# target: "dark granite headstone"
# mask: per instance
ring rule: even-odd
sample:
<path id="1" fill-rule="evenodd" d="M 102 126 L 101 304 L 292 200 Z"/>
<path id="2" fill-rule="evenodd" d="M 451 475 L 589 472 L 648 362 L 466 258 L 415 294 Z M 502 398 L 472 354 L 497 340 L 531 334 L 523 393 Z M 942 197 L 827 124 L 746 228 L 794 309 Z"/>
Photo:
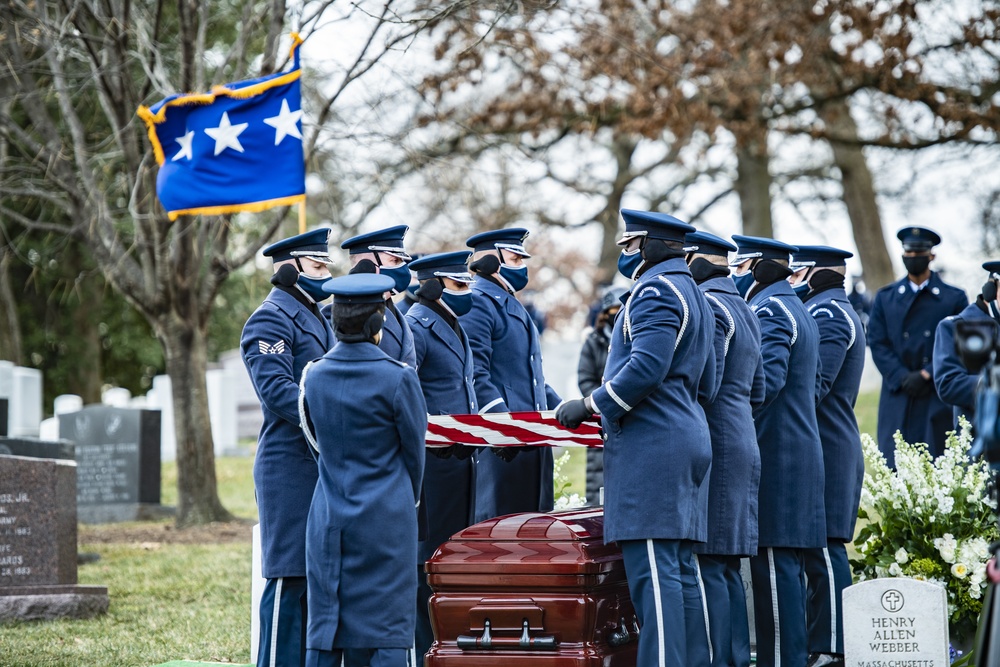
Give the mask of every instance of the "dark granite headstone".
<path id="1" fill-rule="evenodd" d="M 47 441 L 34 438 L 20 437 L 16 438 L 0 437 L 0 455 L 8 455 L 65 460 L 75 460 L 75 445 L 72 441 L 64 440 Z"/>
<path id="2" fill-rule="evenodd" d="M 77 586 L 76 463 L 71 461 L 0 455 L 0 620 L 70 617 L 85 617 L 106 611 L 108 600 L 106 587 Z"/>
<path id="3" fill-rule="evenodd" d="M 84 523 L 99 523 L 154 518 L 169 515 L 169 510 L 160 505 L 161 480 L 160 475 L 160 411 L 142 410 L 93 405 L 76 412 L 59 415 L 60 437 L 76 442 L 78 517 Z"/>
<path id="4" fill-rule="evenodd" d="M 0 436 L 5 436 L 8 434 L 9 410 L 9 402 L 7 398 L 0 398 Z"/>

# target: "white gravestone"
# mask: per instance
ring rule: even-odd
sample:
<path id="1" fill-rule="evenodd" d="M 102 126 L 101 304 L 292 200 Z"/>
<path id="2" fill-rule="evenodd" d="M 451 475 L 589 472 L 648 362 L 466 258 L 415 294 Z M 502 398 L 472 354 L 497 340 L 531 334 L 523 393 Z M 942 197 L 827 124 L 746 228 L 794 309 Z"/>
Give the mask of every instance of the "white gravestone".
<path id="1" fill-rule="evenodd" d="M 12 437 L 24 436 L 37 437 L 43 416 L 42 403 L 42 372 L 38 369 L 14 366 L 11 378 L 11 389 L 9 407 L 8 435 Z"/>
<path id="2" fill-rule="evenodd" d="M 158 375 L 153 378 L 152 388 L 147 394 L 147 407 L 153 409 L 159 409 L 161 413 L 161 461 L 166 462 L 176 460 L 176 443 L 172 395 L 172 386 L 168 375 Z"/>
<path id="3" fill-rule="evenodd" d="M 877 667 L 887 665 L 922 667 L 947 667 L 949 663 L 949 645 L 947 599 L 946 590 L 939 585 L 906 578 L 880 578 L 849 586 L 843 593 L 845 662 L 848 667 Z"/>

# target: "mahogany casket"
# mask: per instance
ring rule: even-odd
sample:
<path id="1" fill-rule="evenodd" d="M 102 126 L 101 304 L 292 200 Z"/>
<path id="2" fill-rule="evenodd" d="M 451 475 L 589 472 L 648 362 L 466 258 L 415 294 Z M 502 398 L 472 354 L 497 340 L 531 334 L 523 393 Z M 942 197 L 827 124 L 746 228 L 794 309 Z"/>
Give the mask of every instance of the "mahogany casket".
<path id="1" fill-rule="evenodd" d="M 435 640 L 425 662 L 428 667 L 480 667 L 488 665 L 544 665 L 548 667 L 633 667 L 636 663 L 636 644 L 639 629 L 629 595 L 621 552 L 616 544 L 604 545 L 602 507 L 547 513 L 524 513 L 490 519 L 463 530 L 439 548 L 425 566 L 431 590 L 430 611 Z"/>

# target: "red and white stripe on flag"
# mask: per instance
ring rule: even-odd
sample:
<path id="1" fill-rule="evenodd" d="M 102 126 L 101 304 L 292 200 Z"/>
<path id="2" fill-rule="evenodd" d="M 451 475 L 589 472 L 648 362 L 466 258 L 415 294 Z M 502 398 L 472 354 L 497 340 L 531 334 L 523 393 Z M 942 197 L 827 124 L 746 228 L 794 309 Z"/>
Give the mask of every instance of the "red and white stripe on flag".
<path id="1" fill-rule="evenodd" d="M 598 421 L 584 422 L 578 429 L 570 430 L 565 428 L 556 420 L 554 411 L 537 412 L 490 413 L 479 415 L 429 415 L 426 441 L 427 447 L 442 447 L 455 444 L 498 447 L 511 446 L 603 447 L 603 442 Z"/>

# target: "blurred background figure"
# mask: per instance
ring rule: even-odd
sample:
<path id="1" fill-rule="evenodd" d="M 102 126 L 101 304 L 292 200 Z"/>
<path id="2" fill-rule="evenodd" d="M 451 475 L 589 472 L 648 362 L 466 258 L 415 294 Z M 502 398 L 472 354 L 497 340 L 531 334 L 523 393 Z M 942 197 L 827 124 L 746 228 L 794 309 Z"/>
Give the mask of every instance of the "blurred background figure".
<path id="1" fill-rule="evenodd" d="M 855 275 L 851 277 L 851 289 L 848 295 L 848 300 L 851 305 L 859 317 L 866 332 L 873 302 L 872 296 L 867 290 L 863 277 L 859 275 Z"/>
<path id="2" fill-rule="evenodd" d="M 628 291 L 621 287 L 609 286 L 603 290 L 596 312 L 593 329 L 585 341 L 581 350 L 578 366 L 578 385 L 583 397 L 587 397 L 596 389 L 601 386 L 615 319 L 622 305 L 620 299 Z M 599 498 L 599 491 L 604 481 L 603 450 L 592 448 L 587 450 L 586 473 L 586 497 L 589 503 L 596 503 Z"/>

